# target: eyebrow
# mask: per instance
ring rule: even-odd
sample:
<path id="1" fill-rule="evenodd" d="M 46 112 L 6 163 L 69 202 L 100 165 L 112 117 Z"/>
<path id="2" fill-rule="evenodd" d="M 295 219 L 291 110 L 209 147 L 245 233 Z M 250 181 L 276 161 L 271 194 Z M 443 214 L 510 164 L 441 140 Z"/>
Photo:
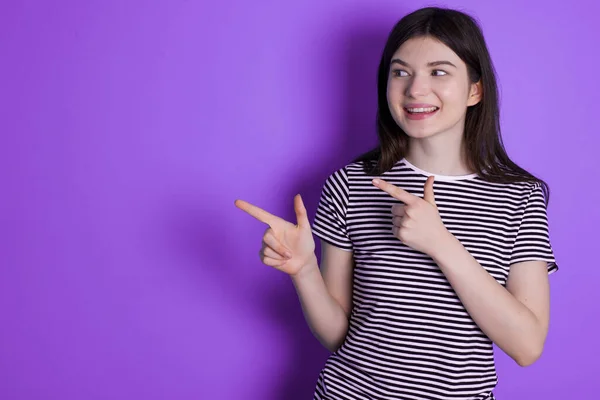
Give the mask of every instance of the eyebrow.
<path id="1" fill-rule="evenodd" d="M 426 65 L 429 67 L 437 66 L 442 65 L 448 65 L 457 68 L 454 64 L 449 61 L 441 60 L 443 61 L 436 61 L 430 62 Z M 396 58 L 397 59 L 392 59 L 391 64 L 399 64 L 408 67 L 410 67 L 410 65 L 404 61 Z"/>

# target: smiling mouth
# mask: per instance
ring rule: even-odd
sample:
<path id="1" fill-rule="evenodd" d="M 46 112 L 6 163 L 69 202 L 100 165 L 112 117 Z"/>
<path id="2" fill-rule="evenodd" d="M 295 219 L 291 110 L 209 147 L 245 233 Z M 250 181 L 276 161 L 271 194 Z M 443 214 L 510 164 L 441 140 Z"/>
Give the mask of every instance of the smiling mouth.
<path id="1" fill-rule="evenodd" d="M 439 107 L 432 106 L 434 107 L 418 108 L 404 108 L 408 113 L 413 114 L 426 114 L 435 112 L 435 111 L 439 110 Z"/>

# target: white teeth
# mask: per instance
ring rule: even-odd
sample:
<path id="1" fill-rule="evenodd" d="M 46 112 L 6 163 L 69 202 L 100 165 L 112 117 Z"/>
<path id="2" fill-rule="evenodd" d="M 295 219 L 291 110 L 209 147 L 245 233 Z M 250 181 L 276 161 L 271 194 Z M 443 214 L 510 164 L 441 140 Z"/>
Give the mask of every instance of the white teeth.
<path id="1" fill-rule="evenodd" d="M 431 107 L 427 108 L 407 108 L 408 111 L 412 113 L 416 113 L 431 112 L 437 110 L 437 107 Z"/>

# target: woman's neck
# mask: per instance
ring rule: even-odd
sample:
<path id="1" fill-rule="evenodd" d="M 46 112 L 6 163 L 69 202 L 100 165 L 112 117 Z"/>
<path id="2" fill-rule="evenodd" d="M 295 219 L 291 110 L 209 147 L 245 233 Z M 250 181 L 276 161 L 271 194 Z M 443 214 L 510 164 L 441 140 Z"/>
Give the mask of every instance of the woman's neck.
<path id="1" fill-rule="evenodd" d="M 423 170 L 433 174 L 452 176 L 468 175 L 475 172 L 468 168 L 466 153 L 462 140 L 441 140 L 441 137 L 433 137 L 431 138 L 417 139 L 411 138 L 408 154 L 406 154 L 406 158 L 410 163 Z"/>

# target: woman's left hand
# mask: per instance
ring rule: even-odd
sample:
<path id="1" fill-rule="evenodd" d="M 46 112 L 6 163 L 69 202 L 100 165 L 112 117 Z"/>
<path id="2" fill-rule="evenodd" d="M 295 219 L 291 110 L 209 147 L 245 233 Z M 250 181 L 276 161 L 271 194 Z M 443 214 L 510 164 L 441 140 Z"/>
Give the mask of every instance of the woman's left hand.
<path id="1" fill-rule="evenodd" d="M 396 204 L 392 207 L 393 221 L 393 230 L 394 236 L 412 248 L 432 256 L 435 251 L 451 234 L 446 228 L 443 223 L 440 216 L 435 202 L 433 188 L 434 176 L 429 176 L 424 187 L 424 197 L 421 198 L 406 191 L 381 179 L 374 179 L 373 184 L 404 204 Z"/>

